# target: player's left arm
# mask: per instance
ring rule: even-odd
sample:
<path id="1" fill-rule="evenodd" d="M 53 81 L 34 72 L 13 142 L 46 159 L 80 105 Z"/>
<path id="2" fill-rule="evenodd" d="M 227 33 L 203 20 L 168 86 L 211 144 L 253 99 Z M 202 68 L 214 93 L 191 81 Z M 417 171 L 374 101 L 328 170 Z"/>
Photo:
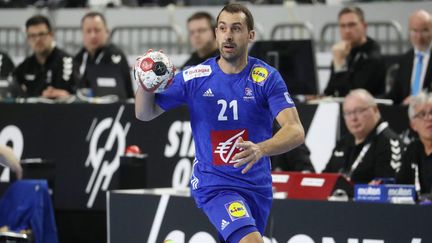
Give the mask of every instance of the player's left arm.
<path id="1" fill-rule="evenodd" d="M 296 147 L 304 142 L 305 137 L 304 130 L 295 107 L 286 108 L 279 113 L 276 118 L 277 122 L 280 124 L 281 128 L 272 138 L 256 144 L 250 141 L 245 141 L 240 137 L 236 142 L 236 146 L 244 150 L 233 157 L 233 161 L 239 161 L 233 166 L 237 168 L 245 164 L 247 164 L 242 171 L 243 174 L 247 172 L 262 156 L 272 156 L 286 152 Z"/>

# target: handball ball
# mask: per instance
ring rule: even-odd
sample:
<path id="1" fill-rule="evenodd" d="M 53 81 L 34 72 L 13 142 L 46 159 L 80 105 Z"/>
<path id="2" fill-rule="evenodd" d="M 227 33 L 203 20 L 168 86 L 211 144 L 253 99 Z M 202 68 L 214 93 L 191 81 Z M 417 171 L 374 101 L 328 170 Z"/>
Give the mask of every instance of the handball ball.
<path id="1" fill-rule="evenodd" d="M 135 64 L 134 69 L 134 79 L 139 82 L 143 89 L 149 92 L 155 93 L 159 93 L 164 91 L 171 85 L 175 72 L 175 68 L 168 56 L 163 53 L 159 51 L 148 51 L 145 55 L 138 58 Z"/>

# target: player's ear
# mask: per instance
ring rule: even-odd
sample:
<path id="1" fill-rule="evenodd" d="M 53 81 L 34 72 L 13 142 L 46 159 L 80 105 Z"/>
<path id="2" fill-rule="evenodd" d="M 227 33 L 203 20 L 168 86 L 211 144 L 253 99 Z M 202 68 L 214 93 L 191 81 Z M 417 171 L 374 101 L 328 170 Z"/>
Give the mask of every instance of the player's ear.
<path id="1" fill-rule="evenodd" d="M 255 36 L 256 34 L 255 30 L 250 30 L 249 33 L 249 42 L 253 42 L 255 40 Z"/>

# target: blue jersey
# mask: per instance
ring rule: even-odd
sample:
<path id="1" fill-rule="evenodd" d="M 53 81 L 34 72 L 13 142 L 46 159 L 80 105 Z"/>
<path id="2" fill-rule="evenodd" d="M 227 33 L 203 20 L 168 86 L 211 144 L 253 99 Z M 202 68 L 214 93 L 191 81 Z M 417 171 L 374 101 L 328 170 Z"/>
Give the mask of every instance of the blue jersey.
<path id="1" fill-rule="evenodd" d="M 171 87 L 162 93 L 156 94 L 156 103 L 165 111 L 185 103 L 189 108 L 191 119 L 191 124 L 195 145 L 196 158 L 194 162 L 191 186 L 193 190 L 212 187 L 232 187 L 250 189 L 250 190 L 271 192 L 271 165 L 268 157 L 263 157 L 245 174 L 241 173 L 242 168 L 233 168 L 232 157 L 239 151 L 234 145 L 238 137 L 257 143 L 264 141 L 272 137 L 272 124 L 279 112 L 286 108 L 295 107 L 286 86 L 279 72 L 275 69 L 259 59 L 248 57 L 248 64 L 239 74 L 226 74 L 222 71 L 217 63 L 217 58 L 212 58 L 199 65 L 190 68 L 176 75 Z"/>

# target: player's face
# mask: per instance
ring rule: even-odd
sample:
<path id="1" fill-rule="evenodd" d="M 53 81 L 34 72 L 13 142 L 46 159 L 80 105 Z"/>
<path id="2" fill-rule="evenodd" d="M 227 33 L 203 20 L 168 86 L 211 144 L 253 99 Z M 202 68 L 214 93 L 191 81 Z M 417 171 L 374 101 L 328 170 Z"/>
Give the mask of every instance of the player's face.
<path id="1" fill-rule="evenodd" d="M 354 13 L 347 13 L 342 15 L 341 15 L 339 19 L 339 32 L 340 30 L 341 39 L 348 42 L 353 46 L 358 46 L 362 41 L 366 34 L 366 25 L 359 17 L 359 16 Z"/>
<path id="2" fill-rule="evenodd" d="M 189 40 L 191 45 L 195 50 L 200 51 L 211 47 L 214 46 L 215 40 L 214 33 L 213 35 L 213 30 L 208 20 L 204 18 L 200 18 L 202 19 L 195 19 L 190 21 L 187 26 L 189 36 Z"/>
<path id="3" fill-rule="evenodd" d="M 419 50 L 424 51 L 428 49 L 431 43 L 432 39 L 432 23 L 424 16 L 413 16 L 410 20 L 409 24 L 410 36 L 410 40 L 412 45 Z"/>
<path id="4" fill-rule="evenodd" d="M 379 116 L 377 107 L 369 105 L 365 100 L 359 97 L 355 96 L 347 96 L 344 101 L 343 108 L 343 114 L 348 131 L 357 139 L 364 139 L 374 128 L 376 124 L 377 120 L 377 116 Z"/>
<path id="5" fill-rule="evenodd" d="M 248 30 L 246 22 L 246 15 L 242 12 L 235 13 L 231 13 L 224 11 L 219 15 L 216 31 L 216 40 L 217 40 L 221 56 L 223 58 L 228 61 L 234 61 L 240 58 L 247 57 L 247 51 L 249 42 L 253 41 L 255 34 L 254 30 Z"/>
<path id="6" fill-rule="evenodd" d="M 414 117 L 410 119 L 410 124 L 413 130 L 417 132 L 419 136 L 422 140 L 423 141 L 425 140 L 432 141 L 432 103 L 428 103 L 424 104 L 421 104 L 414 107 Z"/>
<path id="7" fill-rule="evenodd" d="M 27 37 L 28 43 L 30 47 L 34 52 L 35 54 L 40 55 L 45 55 L 49 54 L 51 49 L 52 49 L 53 40 L 53 36 L 52 32 L 50 32 L 47 25 L 45 24 L 38 24 L 36 25 L 32 25 L 27 28 Z"/>
<path id="8" fill-rule="evenodd" d="M 89 17 L 85 18 L 82 24 L 82 30 L 83 42 L 85 49 L 91 53 L 93 53 L 99 48 L 103 47 L 107 43 L 108 37 L 108 30 L 103 21 L 99 16 L 95 16 L 97 17 Z"/>

